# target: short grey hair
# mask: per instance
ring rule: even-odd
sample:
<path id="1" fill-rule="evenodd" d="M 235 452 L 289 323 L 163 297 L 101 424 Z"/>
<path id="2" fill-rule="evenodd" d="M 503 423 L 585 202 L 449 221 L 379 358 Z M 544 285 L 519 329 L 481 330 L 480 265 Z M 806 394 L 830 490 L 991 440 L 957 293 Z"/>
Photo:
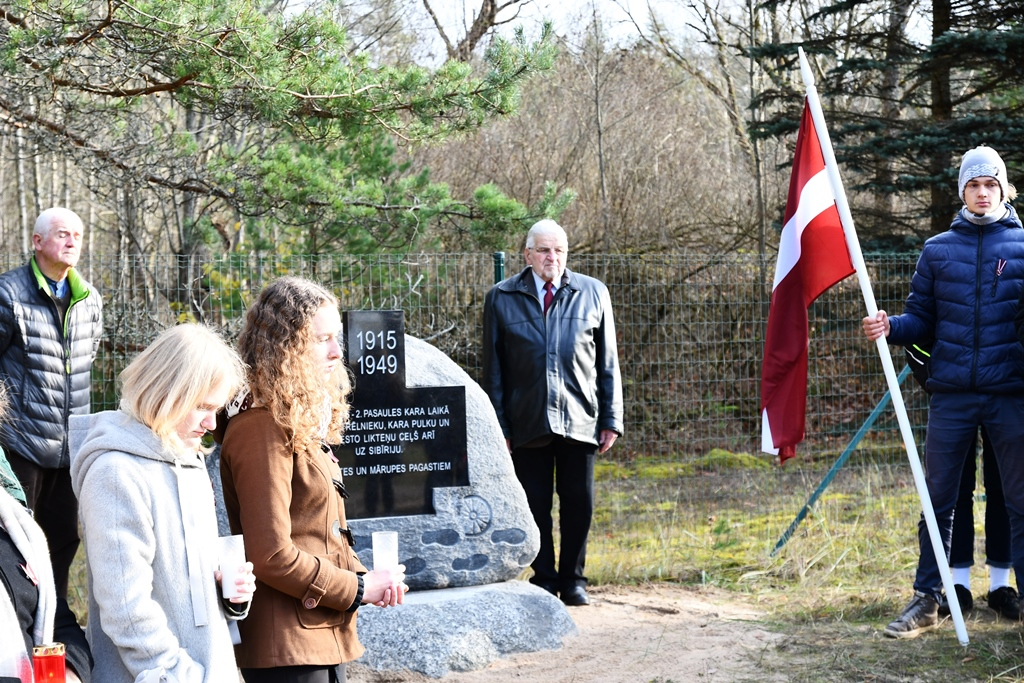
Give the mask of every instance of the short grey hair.
<path id="1" fill-rule="evenodd" d="M 55 219 L 58 219 L 66 225 L 75 225 L 84 230 L 84 224 L 80 217 L 72 210 L 62 207 L 53 207 L 43 211 L 36 220 L 34 227 L 34 234 L 46 237 L 49 233 Z"/>
<path id="2" fill-rule="evenodd" d="M 550 219 L 543 219 L 533 224 L 527 235 L 526 244 L 526 249 L 532 249 L 535 243 L 536 236 L 543 235 L 558 237 L 567 247 L 568 244 L 567 235 L 564 229 L 556 222 Z"/>

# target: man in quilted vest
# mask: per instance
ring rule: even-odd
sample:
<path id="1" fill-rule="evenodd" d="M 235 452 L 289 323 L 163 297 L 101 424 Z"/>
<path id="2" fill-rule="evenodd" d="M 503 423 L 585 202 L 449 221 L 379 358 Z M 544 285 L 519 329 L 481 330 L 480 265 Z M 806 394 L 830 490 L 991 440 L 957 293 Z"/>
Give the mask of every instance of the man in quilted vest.
<path id="1" fill-rule="evenodd" d="M 81 250 L 84 228 L 81 218 L 69 209 L 57 207 L 45 210 L 36 220 L 33 238 L 34 255 L 27 264 L 0 275 L 0 380 L 6 384 L 11 401 L 8 417 L 0 427 L 0 443 L 25 492 L 25 502 L 48 538 L 58 595 L 66 598 L 69 569 L 79 544 L 77 502 L 71 486 L 67 428 L 70 415 L 90 412 L 90 371 L 102 333 L 102 304 L 100 296 L 75 269 Z"/>

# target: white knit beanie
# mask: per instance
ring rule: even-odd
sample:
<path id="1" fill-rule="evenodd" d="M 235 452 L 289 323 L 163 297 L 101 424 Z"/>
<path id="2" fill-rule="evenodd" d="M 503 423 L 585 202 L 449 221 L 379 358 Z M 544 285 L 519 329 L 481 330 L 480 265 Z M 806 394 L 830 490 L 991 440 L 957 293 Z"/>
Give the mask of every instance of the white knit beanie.
<path id="1" fill-rule="evenodd" d="M 974 178 L 985 176 L 990 176 L 996 179 L 1000 186 L 1002 194 L 1001 202 L 1005 202 L 1008 198 L 1008 184 L 1005 164 L 999 155 L 994 149 L 984 146 L 979 146 L 966 152 L 962 158 L 959 174 L 959 195 L 962 201 L 964 200 L 964 190 L 967 183 Z"/>

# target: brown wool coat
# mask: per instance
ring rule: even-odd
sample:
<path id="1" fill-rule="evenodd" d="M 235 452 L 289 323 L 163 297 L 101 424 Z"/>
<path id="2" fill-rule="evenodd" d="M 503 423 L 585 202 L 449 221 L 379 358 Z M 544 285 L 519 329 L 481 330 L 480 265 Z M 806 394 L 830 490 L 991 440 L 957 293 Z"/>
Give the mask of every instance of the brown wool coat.
<path id="1" fill-rule="evenodd" d="M 265 409 L 252 407 L 229 420 L 221 448 L 221 469 L 226 507 L 232 532 L 244 534 L 246 558 L 253 563 L 257 586 L 248 618 L 238 623 L 242 642 L 235 648 L 238 665 L 244 669 L 302 665 L 332 665 L 357 659 L 364 651 L 356 636 L 356 613 L 348 611 L 357 593 L 357 572 L 366 572 L 342 532 L 347 526 L 343 501 L 331 481 L 342 478 L 336 461 L 319 448 L 294 453 L 287 447 L 285 434 Z"/>

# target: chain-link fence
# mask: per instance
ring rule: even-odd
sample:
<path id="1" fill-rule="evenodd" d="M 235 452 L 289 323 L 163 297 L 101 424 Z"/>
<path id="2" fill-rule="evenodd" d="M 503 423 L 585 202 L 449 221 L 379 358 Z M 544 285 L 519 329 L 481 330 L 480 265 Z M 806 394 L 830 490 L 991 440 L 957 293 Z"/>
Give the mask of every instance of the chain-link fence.
<path id="1" fill-rule="evenodd" d="M 864 306 L 854 277 L 829 290 L 811 309 L 807 439 L 798 449 L 799 457 L 784 468 L 768 467 L 771 457 L 760 454 L 760 365 L 774 262 L 761 262 L 752 255 L 570 255 L 570 268 L 596 277 L 608 284 L 614 306 L 626 405 L 625 434 L 602 460 L 599 475 L 611 504 L 597 522 L 620 528 L 646 523 L 670 507 L 684 506 L 696 513 L 735 504 L 760 510 L 793 507 L 793 496 L 805 497 L 845 447 L 886 391 L 876 347 L 859 332 Z M 496 276 L 496 259 L 490 254 L 420 254 L 368 257 L 347 256 L 289 257 L 227 256 L 204 260 L 171 256 L 135 257 L 86 256 L 78 267 L 102 291 L 105 303 L 105 335 L 94 369 L 94 411 L 115 407 L 115 376 L 161 329 L 179 320 L 194 319 L 217 325 L 233 338 L 245 307 L 265 283 L 282 274 L 301 275 L 324 283 L 338 295 L 343 309 L 402 309 L 407 332 L 439 347 L 475 378 L 480 376 L 482 303 Z M 892 409 L 884 411 L 846 467 L 874 468 L 886 477 L 908 478 L 903 450 Z M 902 311 L 915 256 L 868 256 L 869 270 L 880 309 Z M 924 393 L 909 381 L 903 387 L 913 425 L 924 425 Z M 23 263 L 18 255 L 0 256 L 0 270 Z M 505 276 L 523 267 L 521 257 L 510 255 Z M 905 365 L 900 350 L 895 350 L 897 370 Z"/>

